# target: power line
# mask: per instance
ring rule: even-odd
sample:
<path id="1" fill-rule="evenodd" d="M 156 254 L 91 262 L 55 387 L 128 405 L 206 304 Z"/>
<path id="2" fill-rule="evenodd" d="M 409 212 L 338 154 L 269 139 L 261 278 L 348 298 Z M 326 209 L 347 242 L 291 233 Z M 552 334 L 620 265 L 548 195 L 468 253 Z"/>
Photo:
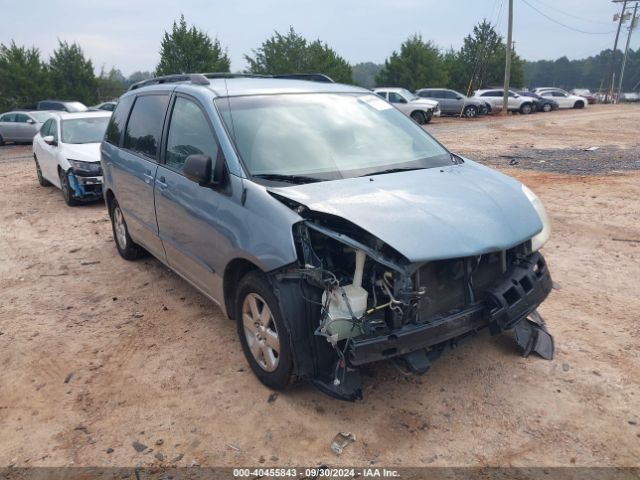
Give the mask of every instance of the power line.
<path id="1" fill-rule="evenodd" d="M 548 8 L 556 11 L 562 14 L 575 19 L 585 22 L 595 23 L 605 25 L 610 25 L 610 23 L 596 20 L 586 19 L 564 11 L 559 9 L 540 0 L 534 0 L 538 3 Z"/>
<path id="2" fill-rule="evenodd" d="M 555 19 L 549 16 L 537 8 L 532 5 L 526 0 L 521 0 L 532 9 L 544 17 L 553 22 L 570 30 L 585 34 L 596 35 L 609 35 L 615 32 L 614 31 L 606 32 L 591 32 L 583 30 L 570 26 Z"/>

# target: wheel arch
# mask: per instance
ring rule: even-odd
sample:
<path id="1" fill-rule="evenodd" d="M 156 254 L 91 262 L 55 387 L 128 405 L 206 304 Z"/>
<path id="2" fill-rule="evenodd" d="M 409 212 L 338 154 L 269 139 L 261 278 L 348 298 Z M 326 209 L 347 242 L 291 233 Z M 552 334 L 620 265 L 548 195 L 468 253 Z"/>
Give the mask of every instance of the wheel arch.
<path id="1" fill-rule="evenodd" d="M 236 298 L 237 286 L 240 280 L 248 273 L 255 270 L 264 273 L 256 264 L 245 258 L 235 258 L 228 263 L 224 271 L 223 280 L 223 296 L 224 306 L 228 317 L 232 319 L 236 319 L 237 312 L 235 302 Z"/>
<path id="2" fill-rule="evenodd" d="M 113 191 L 109 188 L 104 194 L 104 198 L 108 213 L 111 218 L 112 212 L 112 207 L 113 201 L 115 198 Z"/>

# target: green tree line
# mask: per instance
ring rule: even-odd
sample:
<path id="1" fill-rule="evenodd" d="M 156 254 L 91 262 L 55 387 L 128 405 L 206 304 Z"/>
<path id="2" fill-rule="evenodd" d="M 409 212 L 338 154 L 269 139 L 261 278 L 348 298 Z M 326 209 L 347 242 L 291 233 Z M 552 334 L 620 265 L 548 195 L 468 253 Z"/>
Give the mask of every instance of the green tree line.
<path id="1" fill-rule="evenodd" d="M 460 49 L 444 50 L 418 34 L 411 34 L 381 65 L 369 62 L 352 65 L 321 39 L 308 40 L 291 28 L 283 33 L 276 31 L 249 54 L 244 56 L 248 66 L 247 73 L 264 74 L 295 73 L 324 73 L 339 82 L 356 84 L 369 88 L 376 86 L 397 86 L 414 90 L 425 87 L 449 87 L 466 93 L 483 87 L 501 85 L 503 81 L 506 46 L 503 38 L 488 21 L 482 20 L 464 39 Z M 117 98 L 133 83 L 159 75 L 193 72 L 229 72 L 231 62 L 227 52 L 218 39 L 192 25 L 182 15 L 161 38 L 158 63 L 154 72 L 137 71 L 126 78 L 117 68 L 103 68 L 97 76 L 92 61 L 85 56 L 79 44 L 61 41 L 46 62 L 38 49 L 19 46 L 12 42 L 8 45 L 0 44 L 0 111 L 16 108 L 33 108 L 38 100 L 46 98 L 81 101 L 88 105 Z M 580 60 L 569 60 L 565 57 L 552 61 L 527 62 L 512 51 L 511 83 L 515 88 L 547 85 L 567 88 L 584 87 L 598 90 L 606 73 L 611 50 L 605 50 L 595 56 Z M 640 51 L 631 50 L 627 64 L 624 87 L 628 91 L 640 80 Z M 618 70 L 622 54 L 618 51 L 615 59 Z"/>
<path id="2" fill-rule="evenodd" d="M 606 49 L 597 54 L 584 59 L 570 60 L 564 56 L 555 60 L 543 60 L 532 62 L 525 62 L 524 69 L 527 85 L 531 87 L 543 85 L 548 86 L 555 86 L 568 89 L 576 87 L 587 88 L 596 91 L 608 88 L 609 63 L 611 58 L 612 50 Z M 640 82 L 640 50 L 629 49 L 623 80 L 622 91 L 628 91 L 637 90 Z M 614 58 L 614 71 L 616 75 L 615 85 L 618 85 L 617 75 L 619 74 L 624 54 L 618 49 Z"/>

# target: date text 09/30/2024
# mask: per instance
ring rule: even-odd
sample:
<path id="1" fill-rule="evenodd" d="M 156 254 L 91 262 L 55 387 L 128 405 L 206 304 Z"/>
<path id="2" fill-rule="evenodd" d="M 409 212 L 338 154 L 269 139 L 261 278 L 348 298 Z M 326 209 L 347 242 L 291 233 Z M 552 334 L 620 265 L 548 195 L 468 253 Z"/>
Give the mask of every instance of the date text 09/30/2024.
<path id="1" fill-rule="evenodd" d="M 242 468 L 233 470 L 233 477 L 238 479 L 247 477 L 258 478 L 268 477 L 275 478 L 352 478 L 358 477 L 367 478 L 399 478 L 400 474 L 397 470 L 382 468 L 333 468 L 313 467 L 311 468 Z"/>

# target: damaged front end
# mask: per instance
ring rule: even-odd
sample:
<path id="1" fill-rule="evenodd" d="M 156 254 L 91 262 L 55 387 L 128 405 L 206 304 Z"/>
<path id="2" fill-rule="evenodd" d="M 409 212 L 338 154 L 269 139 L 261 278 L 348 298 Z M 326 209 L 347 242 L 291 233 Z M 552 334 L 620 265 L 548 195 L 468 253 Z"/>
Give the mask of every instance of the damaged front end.
<path id="1" fill-rule="evenodd" d="M 412 373 L 425 374 L 433 360 L 462 341 L 485 329 L 494 335 L 514 328 L 516 341 L 525 356 L 534 350 L 546 359 L 553 356 L 553 341 L 536 309 L 552 289 L 552 281 L 544 259 L 540 253 L 531 251 L 531 240 L 509 249 L 476 256 L 419 263 L 412 263 L 376 237 L 340 217 L 310 211 L 302 206 L 292 206 L 305 220 L 294 226 L 294 238 L 299 259 L 298 264 L 272 276 L 289 329 L 299 376 L 309 377 L 320 390 L 337 398 L 351 400 L 362 398 L 359 367 L 382 360 L 393 360 Z"/>
<path id="2" fill-rule="evenodd" d="M 65 173 L 69 187 L 70 193 L 73 199 L 79 201 L 91 201 L 101 199 L 103 191 L 102 185 L 103 183 L 102 170 L 100 162 L 88 162 L 76 160 L 68 160 L 71 166 Z"/>

